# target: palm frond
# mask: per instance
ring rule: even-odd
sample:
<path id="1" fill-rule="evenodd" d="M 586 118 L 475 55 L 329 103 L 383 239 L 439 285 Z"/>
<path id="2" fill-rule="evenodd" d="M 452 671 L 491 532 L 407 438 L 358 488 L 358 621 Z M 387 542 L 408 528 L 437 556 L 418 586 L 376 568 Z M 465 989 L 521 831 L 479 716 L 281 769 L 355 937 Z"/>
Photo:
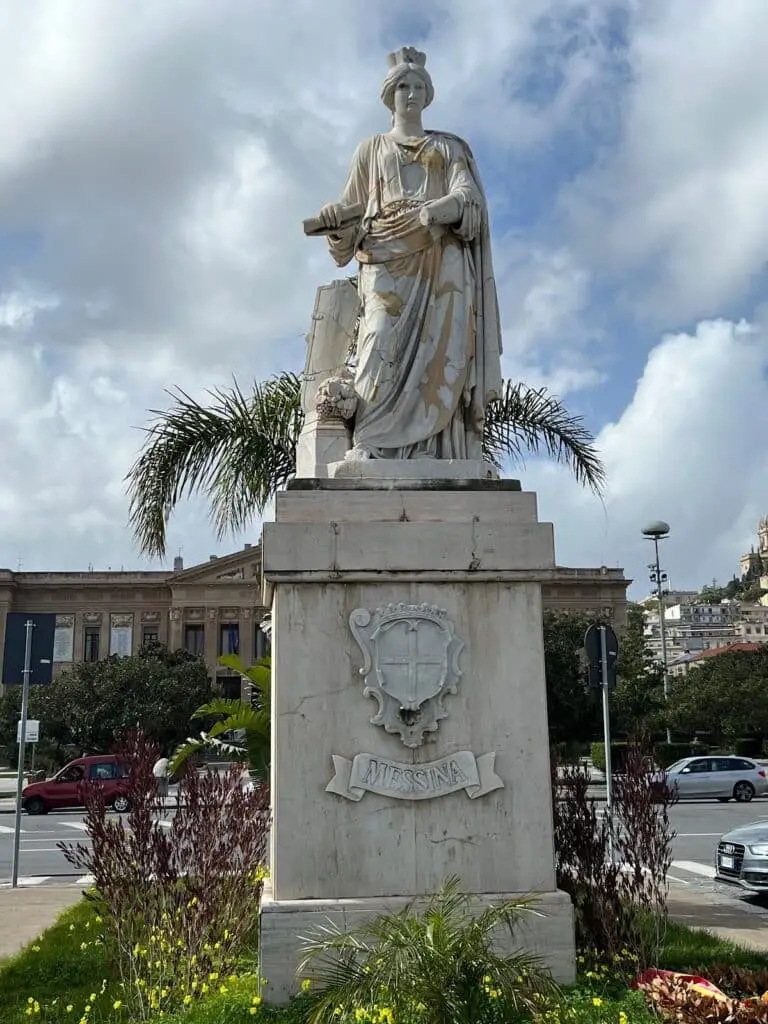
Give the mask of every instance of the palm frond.
<path id="1" fill-rule="evenodd" d="M 147 429 L 143 449 L 127 476 L 130 501 L 129 521 L 143 553 L 160 556 L 165 554 L 167 524 L 173 510 L 181 499 L 202 491 L 206 495 L 217 537 L 243 530 L 255 515 L 260 515 L 276 491 L 295 471 L 296 444 L 303 420 L 299 376 L 285 372 L 262 383 L 254 384 L 252 394 L 246 397 L 235 382 L 231 388 L 208 392 L 214 403 L 208 408 L 179 389 L 168 393 L 174 402 L 168 411 L 151 410 L 156 419 Z"/>
<path id="2" fill-rule="evenodd" d="M 544 387 L 533 389 L 522 383 L 507 380 L 504 385 L 503 394 L 497 401 L 490 403 L 486 411 L 483 450 L 485 458 L 499 468 L 506 457 L 515 462 L 522 462 L 526 451 L 536 455 L 543 451 L 557 462 L 568 466 L 579 483 L 587 487 L 599 496 L 603 493 L 606 479 L 604 468 L 592 434 L 584 424 L 581 416 L 570 414 L 559 399 L 554 396 Z"/>
<path id="3" fill-rule="evenodd" d="M 304 956 L 298 973 L 308 973 L 321 987 L 307 999 L 307 1019 L 313 1024 L 330 1024 L 337 1017 L 336 1006 L 369 1007 L 385 999 L 399 1020 L 421 1003 L 427 1020 L 471 1023 L 487 1018 L 488 1000 L 492 997 L 496 1007 L 515 1017 L 534 1008 L 539 995 L 553 991 L 556 986 L 537 958 L 521 951 L 503 955 L 496 950 L 496 932 L 501 928 L 515 929 L 523 915 L 532 911 L 532 900 L 507 901 L 480 911 L 460 889 L 459 879 L 452 878 L 420 907 L 415 901 L 398 913 L 375 917 L 355 932 L 345 932 L 330 922 L 302 939 Z"/>

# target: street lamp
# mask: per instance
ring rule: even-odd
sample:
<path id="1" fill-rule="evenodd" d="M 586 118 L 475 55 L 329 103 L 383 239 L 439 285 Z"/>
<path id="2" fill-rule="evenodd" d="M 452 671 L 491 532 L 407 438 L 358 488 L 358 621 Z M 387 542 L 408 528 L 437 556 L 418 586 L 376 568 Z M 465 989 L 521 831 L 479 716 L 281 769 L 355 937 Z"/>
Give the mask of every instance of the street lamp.
<path id="1" fill-rule="evenodd" d="M 654 585 L 658 604 L 663 680 L 663 689 L 664 701 L 668 700 L 669 693 L 668 674 L 668 664 L 666 638 L 664 596 L 664 584 L 668 578 L 667 573 L 660 568 L 659 542 L 669 536 L 670 528 L 666 522 L 659 520 L 650 523 L 642 529 L 643 536 L 654 543 L 655 561 L 648 565 L 650 582 Z M 671 733 L 667 727 L 667 743 L 671 743 Z"/>

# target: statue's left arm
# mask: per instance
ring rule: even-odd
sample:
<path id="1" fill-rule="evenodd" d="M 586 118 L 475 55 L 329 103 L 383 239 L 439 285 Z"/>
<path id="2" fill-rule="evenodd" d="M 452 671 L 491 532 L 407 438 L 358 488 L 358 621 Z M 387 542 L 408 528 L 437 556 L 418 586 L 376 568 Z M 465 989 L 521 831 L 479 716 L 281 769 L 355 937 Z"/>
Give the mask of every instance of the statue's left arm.
<path id="1" fill-rule="evenodd" d="M 420 218 L 425 225 L 438 224 L 449 226 L 462 241 L 471 242 L 480 234 L 484 215 L 485 201 L 482 192 L 471 171 L 463 145 L 458 138 L 450 137 L 448 142 L 449 156 L 446 173 L 447 179 L 447 191 L 445 196 L 427 203 Z"/>

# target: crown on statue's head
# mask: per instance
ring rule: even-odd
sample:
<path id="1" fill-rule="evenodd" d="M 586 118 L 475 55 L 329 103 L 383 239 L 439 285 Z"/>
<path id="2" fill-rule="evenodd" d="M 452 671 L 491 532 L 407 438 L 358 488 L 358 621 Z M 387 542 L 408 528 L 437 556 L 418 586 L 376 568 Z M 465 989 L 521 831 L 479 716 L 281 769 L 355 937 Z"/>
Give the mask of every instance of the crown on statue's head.
<path id="1" fill-rule="evenodd" d="M 415 47 L 407 46 L 399 49 L 394 52 L 389 54 L 387 59 L 389 68 L 402 64 L 411 64 L 425 67 L 426 63 L 426 54 L 416 49 Z"/>

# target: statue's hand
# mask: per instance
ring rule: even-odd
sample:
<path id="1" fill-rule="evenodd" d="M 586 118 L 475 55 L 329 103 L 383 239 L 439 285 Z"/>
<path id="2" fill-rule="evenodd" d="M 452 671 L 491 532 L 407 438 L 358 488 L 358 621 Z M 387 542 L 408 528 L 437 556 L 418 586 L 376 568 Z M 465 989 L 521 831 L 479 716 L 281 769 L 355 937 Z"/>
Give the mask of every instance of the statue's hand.
<path id="1" fill-rule="evenodd" d="M 322 223 L 326 229 L 335 230 L 339 230 L 344 214 L 344 207 L 338 203 L 329 203 L 322 207 L 319 213 L 318 218 Z"/>
<path id="2" fill-rule="evenodd" d="M 422 226 L 429 227 L 435 223 L 434 215 L 431 210 L 429 204 L 421 207 L 419 214 L 419 221 Z"/>

